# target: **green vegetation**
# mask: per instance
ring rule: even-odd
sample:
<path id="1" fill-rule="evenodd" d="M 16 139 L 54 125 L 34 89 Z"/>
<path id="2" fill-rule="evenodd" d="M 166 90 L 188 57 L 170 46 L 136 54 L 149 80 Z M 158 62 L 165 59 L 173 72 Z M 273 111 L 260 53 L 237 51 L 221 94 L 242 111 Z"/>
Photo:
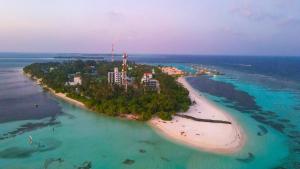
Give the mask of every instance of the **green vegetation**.
<path id="1" fill-rule="evenodd" d="M 147 120 L 156 115 L 162 119 L 169 120 L 172 118 L 172 114 L 179 111 L 185 111 L 190 107 L 191 102 L 188 96 L 188 91 L 183 87 L 177 83 L 175 77 L 162 73 L 158 67 L 133 63 L 134 62 L 129 63 L 129 67 L 128 76 L 132 77 L 135 79 L 132 85 L 128 86 L 128 90 L 126 93 L 123 86 L 113 85 L 109 84 L 107 78 L 107 72 L 112 71 L 114 67 L 119 67 L 121 70 L 121 62 L 90 61 L 85 61 L 77 60 L 75 61 L 40 63 L 35 63 L 25 67 L 23 72 L 28 73 L 37 78 L 42 79 L 42 83 L 56 91 L 66 93 L 68 97 L 75 99 L 84 103 L 89 108 L 96 112 L 103 113 L 112 116 L 117 116 L 121 114 L 134 114 L 139 116 L 141 120 Z M 160 94 L 156 91 L 146 91 L 140 81 L 144 72 L 150 72 L 153 68 L 155 71 L 155 78 L 160 82 Z M 82 85 L 73 86 L 65 85 L 69 80 L 68 75 L 76 73 L 76 72 L 80 72 L 82 80 Z"/>

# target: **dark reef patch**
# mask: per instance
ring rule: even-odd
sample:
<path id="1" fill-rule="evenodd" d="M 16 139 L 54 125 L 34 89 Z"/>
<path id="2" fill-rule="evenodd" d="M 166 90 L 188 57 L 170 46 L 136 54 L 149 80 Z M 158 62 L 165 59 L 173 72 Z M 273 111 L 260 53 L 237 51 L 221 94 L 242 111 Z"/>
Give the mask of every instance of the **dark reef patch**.
<path id="1" fill-rule="evenodd" d="M 130 159 L 127 159 L 122 162 L 122 163 L 127 165 L 131 165 L 135 163 L 135 161 Z"/>
<path id="2" fill-rule="evenodd" d="M 286 127 L 282 124 L 271 121 L 269 121 L 266 123 L 275 129 L 283 133 L 285 128 Z"/>
<path id="3" fill-rule="evenodd" d="M 290 131 L 288 134 L 288 138 L 289 136 L 292 140 L 293 138 L 294 143 L 298 145 L 296 146 L 300 145 L 300 132 L 298 131 Z"/>
<path id="4" fill-rule="evenodd" d="M 293 124 L 287 124 L 287 127 L 292 128 L 296 128 L 297 126 Z"/>
<path id="5" fill-rule="evenodd" d="M 294 110 L 298 110 L 296 111 L 300 110 L 300 107 L 294 107 Z"/>
<path id="6" fill-rule="evenodd" d="M 288 123 L 291 121 L 287 119 L 278 119 L 279 122 Z"/>
<path id="7" fill-rule="evenodd" d="M 255 101 L 253 96 L 250 95 L 246 92 L 236 89 L 232 84 L 213 80 L 206 76 L 201 76 L 196 78 L 192 77 L 187 78 L 187 81 L 196 89 L 202 92 L 210 94 L 219 97 L 225 98 L 225 100 L 229 101 L 235 105 L 237 109 L 238 109 L 242 111 L 256 110 L 260 110 L 262 108 L 261 107 L 257 105 Z"/>
<path id="8" fill-rule="evenodd" d="M 81 165 L 76 167 L 78 169 L 91 169 L 92 167 L 92 162 L 90 161 L 85 161 L 85 163 L 84 161 L 82 165 L 81 163 Z"/>
<path id="9" fill-rule="evenodd" d="M 161 157 L 161 160 L 168 162 L 171 161 L 169 159 L 165 157 Z"/>
<path id="10" fill-rule="evenodd" d="M 146 150 L 142 149 L 139 149 L 139 152 L 142 153 L 146 153 Z"/>
<path id="11" fill-rule="evenodd" d="M 241 162 L 248 163 L 254 160 L 254 155 L 253 154 L 249 152 L 248 155 L 248 157 L 244 158 L 236 158 L 236 160 Z"/>
<path id="12" fill-rule="evenodd" d="M 141 140 L 137 142 L 142 143 L 150 145 L 155 145 L 157 143 L 152 141 L 146 140 Z"/>
<path id="13" fill-rule="evenodd" d="M 262 136 L 268 133 L 268 131 L 264 126 L 260 125 L 258 125 L 258 127 L 261 131 L 257 133 L 257 135 Z"/>
<path id="14" fill-rule="evenodd" d="M 0 136 L 0 140 L 2 140 L 14 137 L 18 135 L 20 135 L 26 132 L 32 131 L 37 129 L 45 127 L 52 126 L 60 124 L 60 122 L 56 121 L 56 119 L 55 117 L 51 117 L 48 121 L 32 123 L 31 122 L 21 125 L 20 127 L 13 131 L 11 131 L 7 133 L 2 134 L 2 136 Z"/>
<path id="15" fill-rule="evenodd" d="M 262 107 L 256 103 L 255 98 L 246 92 L 236 89 L 233 84 L 228 83 L 224 82 L 215 81 L 206 76 L 196 77 L 198 78 L 191 77 L 187 79 L 192 86 L 197 89 L 201 92 L 209 94 L 218 97 L 222 98 L 221 101 L 224 105 L 230 108 L 237 110 L 242 113 L 246 113 L 250 115 L 253 119 L 260 123 L 265 125 L 258 125 L 259 130 L 257 133 L 258 136 L 262 136 L 268 133 L 266 126 L 268 126 L 284 134 L 289 137 L 291 142 L 290 147 L 291 154 L 297 158 L 299 157 L 300 153 L 300 133 L 297 129 L 298 125 L 292 124 L 291 119 L 283 118 L 277 113 L 272 111 L 264 111 Z M 299 160 L 292 159 L 292 160 L 273 169 L 286 169 L 291 168 L 300 169 L 300 164 Z M 235 160 L 245 163 L 249 163 L 254 159 L 254 155 L 249 152 L 248 157 L 242 158 L 238 158 Z M 300 110 L 300 106 L 296 106 L 292 108 L 297 111 Z"/>
<path id="16" fill-rule="evenodd" d="M 255 120 L 260 122 L 263 123 L 267 124 L 268 123 L 267 119 L 263 116 L 259 115 L 251 115 L 251 117 L 255 119 Z"/>
<path id="17" fill-rule="evenodd" d="M 290 131 L 289 133 L 295 135 L 300 136 L 300 131 L 298 131 L 292 130 L 294 131 Z"/>
<path id="18" fill-rule="evenodd" d="M 281 167 L 276 167 L 271 169 L 288 169 L 284 167 L 279 166 Z"/>
<path id="19" fill-rule="evenodd" d="M 235 109 L 243 113 L 249 113 L 252 118 L 261 123 L 269 126 L 278 131 L 282 133 L 287 133 L 292 128 L 296 128 L 296 125 L 290 123 L 289 119 L 280 118 L 276 112 L 270 111 L 263 111 L 261 107 L 257 104 L 254 97 L 250 95 L 246 92 L 236 89 L 233 84 L 228 83 L 214 80 L 207 76 L 202 76 L 198 77 L 188 77 L 187 80 L 194 88 L 202 92 L 207 93 L 211 95 L 223 98 L 222 101 L 227 107 Z M 257 134 L 259 137 L 267 133 L 267 132 L 265 127 L 259 126 L 260 130 Z M 291 134 L 291 132 L 288 136 L 295 139 L 299 137 L 298 134 Z"/>
<path id="20" fill-rule="evenodd" d="M 10 147 L 0 151 L 0 158 L 8 159 L 21 158 L 26 158 L 32 156 L 34 153 L 39 152 L 44 152 L 53 150 L 61 146 L 61 142 L 55 139 L 51 138 L 47 138 L 39 140 L 36 143 L 35 140 L 32 144 L 27 147 L 20 147 L 14 146 L 16 147 Z"/>
<path id="21" fill-rule="evenodd" d="M 58 163 L 62 163 L 65 161 L 61 158 L 48 158 L 50 159 L 46 159 L 44 163 L 44 169 L 48 169 L 48 167 L 52 164 L 56 162 Z"/>
<path id="22" fill-rule="evenodd" d="M 0 158 L 8 159 L 15 158 L 25 158 L 29 157 L 35 152 L 36 152 L 35 150 L 31 148 L 17 147 L 12 147 L 5 149 L 1 151 L 0 152 Z"/>

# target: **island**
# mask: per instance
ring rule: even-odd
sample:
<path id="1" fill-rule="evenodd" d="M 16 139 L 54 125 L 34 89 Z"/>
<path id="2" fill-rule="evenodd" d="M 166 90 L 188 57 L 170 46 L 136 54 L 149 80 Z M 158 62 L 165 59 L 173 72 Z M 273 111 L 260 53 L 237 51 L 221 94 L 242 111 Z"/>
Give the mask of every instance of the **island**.
<path id="1" fill-rule="evenodd" d="M 230 114 L 207 99 L 197 91 L 190 86 L 185 77 L 186 73 L 174 67 L 169 67 L 140 64 L 133 62 L 127 62 L 127 57 L 124 53 L 122 61 L 118 61 L 72 60 L 61 62 L 34 63 L 23 68 L 23 70 L 26 75 L 35 80 L 47 90 L 56 96 L 76 105 L 105 115 L 123 117 L 129 119 L 146 121 L 158 133 L 170 140 L 176 142 L 205 151 L 217 153 L 234 153 L 239 151 L 245 143 L 246 137 L 242 129 L 237 122 Z"/>
<path id="2" fill-rule="evenodd" d="M 88 60 L 88 61 L 77 60 L 73 61 L 41 63 L 35 63 L 24 67 L 23 71 L 32 78 L 38 79 L 39 83 L 43 85 L 46 90 L 50 90 L 59 97 L 70 98 L 77 101 L 77 105 L 84 106 L 92 111 L 112 116 L 118 116 L 129 117 L 141 120 L 148 120 L 155 116 L 165 120 L 171 120 L 173 114 L 180 111 L 187 111 L 191 103 L 189 96 L 189 92 L 181 85 L 177 82 L 175 77 L 165 74 L 156 66 L 137 64 L 133 62 L 126 63 L 126 71 L 120 71 L 123 69 L 123 63 L 119 61 L 112 62 Z"/>

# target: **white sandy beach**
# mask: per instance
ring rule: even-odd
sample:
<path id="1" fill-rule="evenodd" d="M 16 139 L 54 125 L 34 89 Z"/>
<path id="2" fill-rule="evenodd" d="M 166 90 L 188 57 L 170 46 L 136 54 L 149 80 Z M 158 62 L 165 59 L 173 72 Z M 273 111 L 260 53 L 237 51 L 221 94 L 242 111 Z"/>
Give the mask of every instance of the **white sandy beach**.
<path id="1" fill-rule="evenodd" d="M 177 81 L 189 90 L 191 100 L 196 102 L 196 104 L 192 105 L 188 111 L 184 113 L 179 113 L 197 118 L 204 119 L 220 120 L 232 122 L 230 124 L 201 122 L 177 116 L 173 117 L 172 121 L 164 121 L 158 118 L 150 119 L 150 125 L 156 129 L 156 131 L 166 137 L 177 142 L 182 143 L 186 145 L 206 151 L 218 153 L 233 153 L 239 151 L 243 146 L 245 142 L 246 137 L 242 129 L 230 114 L 222 110 L 202 96 L 190 86 L 184 77 L 180 77 Z"/>
<path id="2" fill-rule="evenodd" d="M 48 87 L 45 85 L 41 84 L 41 79 L 38 79 L 34 77 L 32 78 L 35 80 L 36 84 L 40 85 L 48 90 L 49 90 L 50 93 L 58 98 L 59 98 L 67 102 L 69 102 L 69 103 L 82 108 L 87 109 L 85 105 L 81 102 L 71 98 L 67 97 L 65 93 L 57 93 L 52 89 Z M 27 77 L 31 78 L 31 75 L 23 72 Z"/>

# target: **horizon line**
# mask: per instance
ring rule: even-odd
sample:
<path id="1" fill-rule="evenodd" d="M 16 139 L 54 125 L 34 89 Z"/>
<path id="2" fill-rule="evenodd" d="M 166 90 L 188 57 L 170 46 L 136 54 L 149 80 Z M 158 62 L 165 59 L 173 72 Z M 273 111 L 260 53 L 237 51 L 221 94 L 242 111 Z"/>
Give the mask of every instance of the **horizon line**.
<path id="1" fill-rule="evenodd" d="M 181 56 L 185 55 L 190 56 L 210 56 L 235 57 L 300 57 L 300 53 L 299 55 L 280 55 L 262 54 L 252 54 L 254 55 L 248 54 L 203 54 L 185 53 L 147 53 L 131 52 L 133 53 L 127 52 L 130 55 L 154 55 L 159 56 L 157 55 L 176 56 Z M 31 52 L 11 51 L 0 51 L 0 54 L 6 54 L 4 53 L 11 54 L 58 54 L 56 55 L 63 54 L 85 54 L 96 55 L 94 54 L 103 55 L 111 55 L 111 53 L 107 52 L 100 53 L 102 52 Z M 116 52 L 115 55 L 121 55 L 124 53 L 122 52 Z"/>

